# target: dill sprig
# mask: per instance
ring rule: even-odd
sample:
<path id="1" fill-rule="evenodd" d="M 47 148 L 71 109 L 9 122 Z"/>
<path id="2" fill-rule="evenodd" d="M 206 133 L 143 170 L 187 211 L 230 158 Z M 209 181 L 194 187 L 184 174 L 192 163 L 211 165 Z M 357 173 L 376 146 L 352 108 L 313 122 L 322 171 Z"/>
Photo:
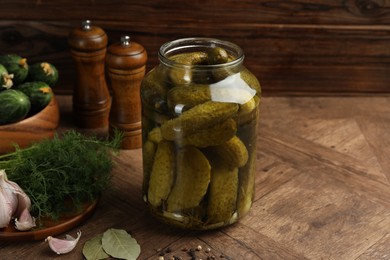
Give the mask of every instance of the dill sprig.
<path id="1" fill-rule="evenodd" d="M 14 152 L 0 156 L 0 169 L 5 169 L 9 180 L 16 182 L 26 193 L 30 197 L 32 204 L 31 213 L 38 218 L 45 217 L 56 219 L 62 214 L 65 214 L 76 209 L 81 209 L 82 204 L 96 199 L 108 185 L 110 181 L 110 173 L 113 166 L 112 152 L 118 151 L 122 137 L 121 133 L 117 131 L 112 139 L 108 140 L 101 140 L 95 137 L 87 137 L 73 130 L 64 133 L 61 137 L 55 135 L 53 139 L 44 140 L 24 149 L 17 148 Z"/>

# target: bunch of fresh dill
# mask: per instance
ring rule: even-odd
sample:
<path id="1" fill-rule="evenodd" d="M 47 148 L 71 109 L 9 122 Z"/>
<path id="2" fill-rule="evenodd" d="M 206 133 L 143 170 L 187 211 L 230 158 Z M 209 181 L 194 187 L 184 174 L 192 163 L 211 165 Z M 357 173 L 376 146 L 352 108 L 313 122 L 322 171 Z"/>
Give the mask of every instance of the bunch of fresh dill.
<path id="1" fill-rule="evenodd" d="M 17 148 L 15 152 L 0 156 L 0 169 L 5 169 L 9 180 L 16 182 L 26 193 L 30 197 L 32 204 L 31 213 L 38 218 L 42 217 L 56 219 L 62 214 L 67 213 L 76 209 L 81 209 L 82 204 L 96 199 L 108 185 L 110 181 L 110 174 L 113 164 L 112 153 L 119 149 L 122 136 L 117 131 L 112 139 L 102 140 L 95 137 L 88 137 L 73 130 L 64 133 L 61 137 L 56 134 L 53 139 L 49 139 L 38 142 L 27 148 L 23 149 Z"/>

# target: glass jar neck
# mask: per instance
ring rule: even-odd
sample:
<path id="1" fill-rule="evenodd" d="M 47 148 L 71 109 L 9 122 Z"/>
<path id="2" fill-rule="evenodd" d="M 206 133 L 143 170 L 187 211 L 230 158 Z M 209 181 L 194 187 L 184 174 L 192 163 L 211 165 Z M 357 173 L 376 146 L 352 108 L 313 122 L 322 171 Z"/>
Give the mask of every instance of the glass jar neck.
<path id="1" fill-rule="evenodd" d="M 159 57 L 160 63 L 165 66 L 178 68 L 198 70 L 210 70 L 224 68 L 224 69 L 231 68 L 236 68 L 241 66 L 243 62 L 244 58 L 244 54 L 241 48 L 237 45 L 230 42 L 212 38 L 185 38 L 169 42 L 162 45 L 159 51 Z M 207 52 L 216 47 L 222 48 L 228 53 L 229 61 L 224 63 L 218 64 L 184 64 L 177 61 L 171 59 L 174 55 L 189 53 L 200 52 L 208 53 Z"/>

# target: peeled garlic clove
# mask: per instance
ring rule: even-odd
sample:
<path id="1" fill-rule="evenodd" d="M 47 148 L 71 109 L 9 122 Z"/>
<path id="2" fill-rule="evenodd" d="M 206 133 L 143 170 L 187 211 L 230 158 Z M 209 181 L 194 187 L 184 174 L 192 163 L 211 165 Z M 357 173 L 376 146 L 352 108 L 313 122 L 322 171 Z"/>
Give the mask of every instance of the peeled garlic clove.
<path id="1" fill-rule="evenodd" d="M 77 238 L 75 238 L 69 235 L 66 235 L 65 239 L 61 239 L 55 238 L 51 236 L 47 237 L 45 241 L 47 241 L 51 250 L 58 254 L 64 254 L 68 253 L 73 250 L 76 246 L 81 236 L 81 231 L 80 231 L 78 232 L 77 233 Z"/>
<path id="2" fill-rule="evenodd" d="M 20 231 L 26 231 L 36 226 L 35 219 L 36 218 L 32 217 L 28 209 L 26 208 L 25 208 L 20 215 L 19 219 L 16 218 L 15 221 L 15 228 Z"/>

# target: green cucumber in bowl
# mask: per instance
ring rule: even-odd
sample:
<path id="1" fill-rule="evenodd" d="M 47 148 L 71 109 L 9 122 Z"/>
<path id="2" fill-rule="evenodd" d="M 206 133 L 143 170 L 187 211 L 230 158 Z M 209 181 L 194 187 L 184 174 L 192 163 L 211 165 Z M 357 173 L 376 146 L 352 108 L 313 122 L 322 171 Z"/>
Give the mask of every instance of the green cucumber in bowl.
<path id="1" fill-rule="evenodd" d="M 15 54 L 7 54 L 5 55 L 1 55 L 0 58 L 0 64 L 2 64 L 7 70 L 9 74 L 13 74 L 13 76 L 12 80 L 14 85 L 16 85 L 20 84 L 24 82 L 28 75 L 29 67 L 27 61 L 27 59 Z"/>
<path id="2" fill-rule="evenodd" d="M 12 81 L 13 75 L 11 74 L 9 74 L 7 69 L 1 63 L 0 65 L 0 91 L 4 90 L 9 89 L 13 86 L 13 79 Z"/>
<path id="3" fill-rule="evenodd" d="M 27 82 L 22 84 L 15 87 L 15 89 L 16 89 L 22 92 L 27 95 L 31 103 L 30 115 L 32 115 L 37 113 L 46 107 L 50 102 L 53 96 L 53 93 L 51 88 L 47 83 L 43 82 Z"/>
<path id="4" fill-rule="evenodd" d="M 16 90 L 12 89 L 8 89 L 0 92 L 0 125 L 8 124 L 18 122 L 26 117 L 30 110 L 31 104 L 29 98 L 23 92 Z"/>
<path id="5" fill-rule="evenodd" d="M 50 87 L 54 87 L 56 84 L 58 80 L 58 75 L 59 77 L 58 71 L 54 65 L 50 63 L 46 62 L 40 62 L 34 64 L 30 66 L 28 80 L 31 81 L 39 81 L 47 83 Z"/>

